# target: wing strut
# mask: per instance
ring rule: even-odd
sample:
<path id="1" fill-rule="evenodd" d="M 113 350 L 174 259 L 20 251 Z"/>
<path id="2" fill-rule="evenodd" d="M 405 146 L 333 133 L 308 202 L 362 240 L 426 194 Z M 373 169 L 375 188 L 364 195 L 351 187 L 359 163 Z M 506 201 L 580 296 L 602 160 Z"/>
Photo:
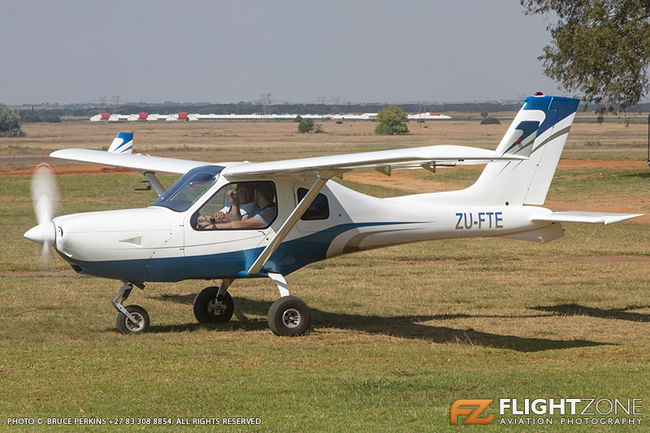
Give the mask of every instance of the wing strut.
<path id="1" fill-rule="evenodd" d="M 253 264 L 248 270 L 248 274 L 253 275 L 259 272 L 266 262 L 292 229 L 306 210 L 312 203 L 314 199 L 326 183 L 328 179 L 324 179 L 319 176 L 310 188 L 308 192 L 303 198 L 298 205 L 292 212 L 271 241 L 262 252 Z"/>
<path id="2" fill-rule="evenodd" d="M 154 189 L 160 197 L 165 191 L 164 187 L 159 181 L 155 175 L 155 173 L 148 171 L 144 172 L 143 173 L 143 174 L 149 183 Z"/>

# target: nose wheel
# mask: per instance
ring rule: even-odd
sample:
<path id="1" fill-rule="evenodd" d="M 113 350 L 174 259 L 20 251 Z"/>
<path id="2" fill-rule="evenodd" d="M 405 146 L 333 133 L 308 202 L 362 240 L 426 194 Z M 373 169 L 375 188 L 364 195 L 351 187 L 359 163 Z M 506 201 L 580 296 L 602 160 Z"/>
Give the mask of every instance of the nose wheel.
<path id="1" fill-rule="evenodd" d="M 129 318 L 122 312 L 118 313 L 116 324 L 117 329 L 123 334 L 138 334 L 144 332 L 148 329 L 150 321 L 147 311 L 143 308 L 137 305 L 129 305 L 131 306 L 124 307 L 133 319 Z"/>
<path id="2" fill-rule="evenodd" d="M 125 281 L 120 290 L 112 300 L 113 305 L 118 311 L 116 322 L 117 329 L 123 334 L 139 334 L 144 332 L 148 329 L 150 322 L 149 315 L 145 309 L 137 305 L 131 305 L 124 307 L 122 304 L 129 296 L 134 285 Z M 137 286 L 143 289 L 144 287 Z"/>

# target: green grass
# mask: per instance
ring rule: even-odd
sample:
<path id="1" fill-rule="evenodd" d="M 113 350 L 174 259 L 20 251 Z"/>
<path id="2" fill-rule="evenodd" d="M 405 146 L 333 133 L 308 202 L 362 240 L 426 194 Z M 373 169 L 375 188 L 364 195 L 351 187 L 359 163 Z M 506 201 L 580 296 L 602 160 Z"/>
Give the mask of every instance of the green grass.
<path id="1" fill-rule="evenodd" d="M 553 182 L 553 189 L 549 195 L 570 195 L 577 199 L 583 200 L 592 198 L 596 199 L 605 195 L 615 197 L 621 194 L 631 195 L 630 199 L 635 200 L 648 196 L 650 185 L 650 169 L 620 169 L 616 170 L 590 169 L 557 170 Z"/>
<path id="2" fill-rule="evenodd" d="M 135 290 L 128 302 L 145 306 L 153 319 L 149 334 L 126 337 L 114 331 L 116 313 L 109 301 L 119 288 L 118 282 L 76 275 L 57 257 L 50 273 L 39 271 L 39 247 L 21 237 L 34 224 L 27 177 L 3 177 L 0 204 L 4 247 L 0 262 L 0 396 L 0 431 L 171 431 L 167 426 L 7 426 L 7 417 L 132 417 L 136 418 L 260 417 L 260 426 L 173 426 L 171 430 L 288 432 L 303 431 L 405 432 L 424 431 L 643 431 L 644 427 L 582 426 L 449 426 L 449 406 L 459 398 L 642 398 L 644 415 L 650 398 L 650 342 L 647 336 L 650 307 L 650 225 L 631 222 L 609 226 L 565 225 L 566 236 L 546 245 L 511 240 L 465 239 L 418 243 L 358 253 L 313 264 L 287 277 L 292 293 L 304 299 L 312 310 L 313 331 L 301 338 L 277 338 L 267 329 L 266 314 L 278 291 L 269 280 L 236 281 L 230 290 L 237 306 L 232 322 L 222 326 L 200 327 L 195 323 L 191 305 L 194 295 L 212 281 L 148 284 L 144 292 Z M 139 176 L 121 174 L 100 176 L 60 176 L 61 213 L 144 206 L 154 200 L 155 193 L 133 191 L 141 185 Z M 574 200 L 576 210 L 595 193 L 600 201 L 628 198 L 632 203 L 647 202 L 648 174 L 638 170 L 558 171 L 549 196 L 555 200 Z M 455 185 L 470 182 L 475 170 L 441 170 L 434 179 Z M 387 197 L 402 191 L 345 182 L 365 192 Z"/>

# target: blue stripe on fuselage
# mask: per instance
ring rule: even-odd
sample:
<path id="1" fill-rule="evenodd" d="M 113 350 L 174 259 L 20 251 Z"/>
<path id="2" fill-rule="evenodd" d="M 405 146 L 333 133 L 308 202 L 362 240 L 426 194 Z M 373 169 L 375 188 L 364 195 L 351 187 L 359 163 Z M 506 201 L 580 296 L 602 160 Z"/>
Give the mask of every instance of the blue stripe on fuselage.
<path id="1" fill-rule="evenodd" d="M 61 255 L 67 261 L 79 272 L 107 278 L 136 282 L 173 282 L 189 279 L 245 278 L 266 276 L 267 271 L 287 275 L 311 263 L 325 259 L 330 244 L 338 236 L 347 231 L 362 227 L 410 224 L 410 222 L 392 222 L 390 223 L 375 223 L 345 224 L 334 226 L 307 236 L 282 243 L 269 259 L 260 273 L 251 276 L 246 272 L 262 252 L 264 247 L 214 254 L 195 256 L 182 256 L 170 258 L 160 258 L 108 261 L 80 261 Z"/>

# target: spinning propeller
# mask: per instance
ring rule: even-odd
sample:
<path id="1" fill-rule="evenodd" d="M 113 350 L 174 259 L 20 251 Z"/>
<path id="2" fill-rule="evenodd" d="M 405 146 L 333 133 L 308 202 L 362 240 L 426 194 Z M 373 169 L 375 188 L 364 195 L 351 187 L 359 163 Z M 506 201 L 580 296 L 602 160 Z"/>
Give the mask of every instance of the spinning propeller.
<path id="1" fill-rule="evenodd" d="M 25 232 L 24 237 L 37 243 L 43 244 L 42 254 L 41 256 L 44 263 L 48 263 L 50 254 L 49 247 L 55 242 L 55 228 L 52 222 L 58 203 L 58 191 L 56 179 L 50 167 L 46 164 L 40 164 L 36 169 L 32 179 L 31 190 L 34 209 L 38 225 Z"/>

